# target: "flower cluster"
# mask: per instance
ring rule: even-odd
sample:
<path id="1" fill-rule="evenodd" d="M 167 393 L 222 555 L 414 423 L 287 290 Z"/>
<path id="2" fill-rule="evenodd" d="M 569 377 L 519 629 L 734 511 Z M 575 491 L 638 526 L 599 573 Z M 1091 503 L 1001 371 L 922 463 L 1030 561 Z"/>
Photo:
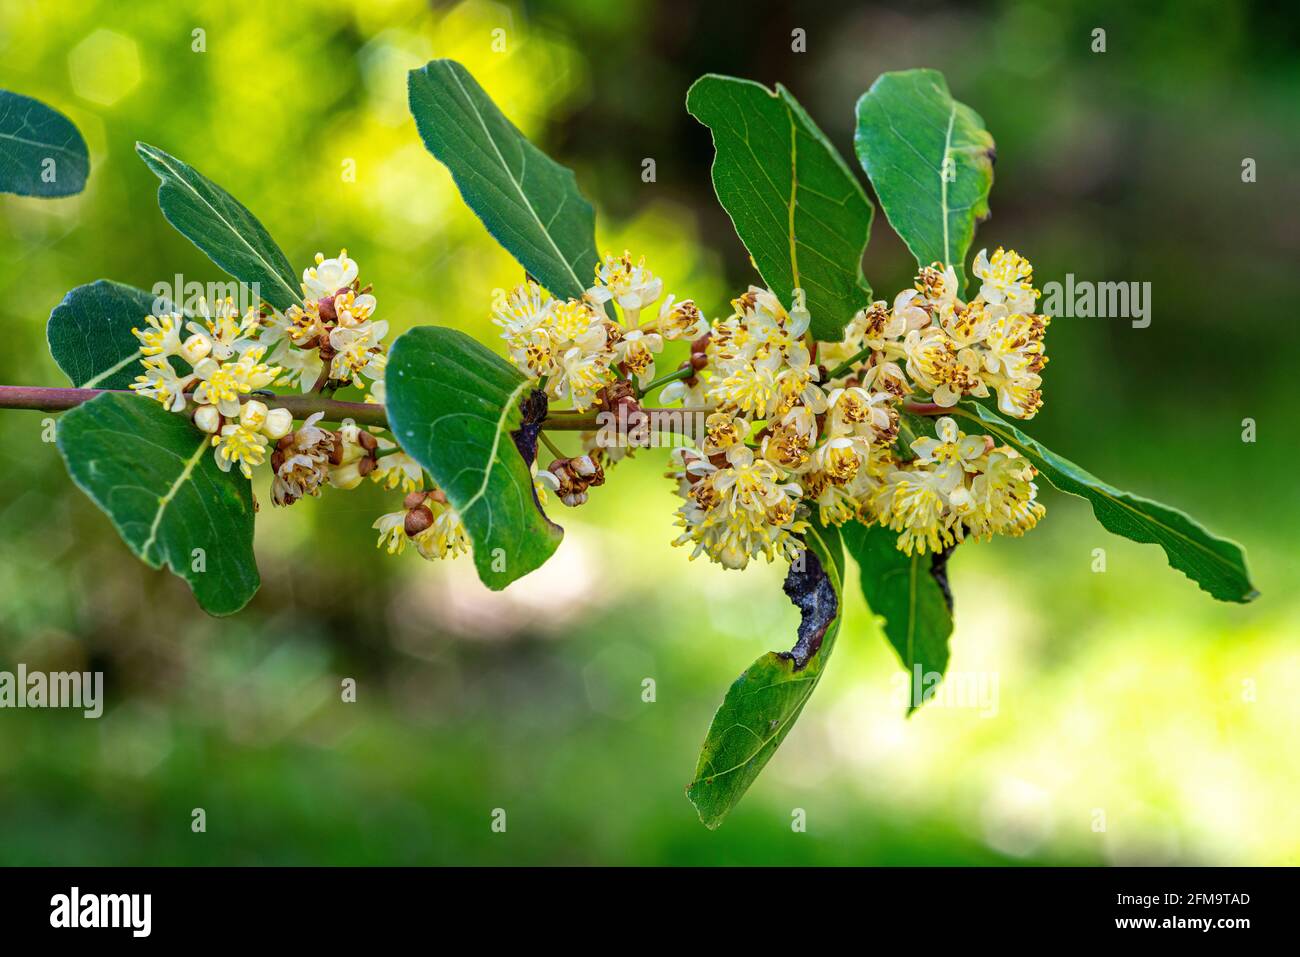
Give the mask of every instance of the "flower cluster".
<path id="1" fill-rule="evenodd" d="M 1035 526 L 1045 511 L 1036 500 L 1035 468 L 1009 446 L 996 446 L 991 436 L 962 434 L 953 418 L 941 417 L 936 422 L 937 437 L 923 436 L 909 444 L 916 458 L 904 467 L 893 469 L 872 495 L 871 508 L 880 523 L 899 533 L 898 547 L 907 554 L 942 551 L 968 538 L 987 539 L 994 534 L 1021 535 Z"/>
<path id="2" fill-rule="evenodd" d="M 643 260 L 634 263 L 627 251 L 620 258 L 607 254 L 595 270 L 596 283 L 577 299 L 555 299 L 531 280 L 502 296 L 493 311 L 493 321 L 501 327 L 509 358 L 526 375 L 542 382 L 549 398 L 568 401 L 580 412 L 595 404 L 602 389 L 620 379 L 632 379 L 645 388 L 655 377 L 655 356 L 662 351 L 665 340 L 696 337 L 708 327 L 695 302 L 667 296 L 654 317 L 642 324 L 640 315 L 662 297 L 664 283 L 646 268 Z M 606 306 L 614 304 L 621 321 L 612 320 Z"/>
<path id="3" fill-rule="evenodd" d="M 386 355 L 382 341 L 389 330 L 387 321 L 372 319 L 378 303 L 368 287 L 361 287 L 358 264 L 343 249 L 337 258 L 327 259 L 318 252 L 314 266 L 304 270 L 302 284 L 303 302 L 291 306 L 283 316 L 276 312 L 267 339 L 277 345 L 270 358 L 285 372 L 276 385 L 298 386 L 303 393 L 330 383 L 336 387 L 363 382 L 362 377 L 372 380 L 372 399 L 382 402 Z"/>
<path id="4" fill-rule="evenodd" d="M 217 463 L 226 472 L 237 464 L 246 477 L 265 460 L 268 443 L 283 438 L 292 427 L 292 417 L 285 409 L 270 410 L 265 403 L 244 397 L 273 383 L 282 370 L 263 361 L 268 347 L 258 340 L 263 327 L 261 313 L 251 307 L 242 317 L 231 298 L 211 306 L 204 300 L 199 301 L 196 319 L 187 320 L 181 313 L 145 317 L 146 328 L 132 330 L 141 345 L 143 371 L 130 386 L 136 393 L 155 399 L 170 411 L 183 412 L 188 405 L 187 392 L 192 392 L 195 424 L 211 436 Z"/>
<path id="5" fill-rule="evenodd" d="M 401 554 L 408 541 L 412 542 L 421 556 L 429 560 L 455 557 L 470 550 L 470 541 L 458 513 L 447 501 L 445 494 L 439 490 L 411 492 L 404 497 L 402 510 L 383 515 L 372 526 L 380 532 L 379 547 L 386 547 L 389 554 Z"/>
<path id="6" fill-rule="evenodd" d="M 321 427 L 322 412 L 313 413 L 295 430 L 291 411 L 268 406 L 275 401 L 267 386 L 298 387 L 302 392 L 334 390 L 352 384 L 369 390 L 367 401 L 383 402 L 387 323 L 373 319 L 377 303 L 368 286 L 361 287 L 358 264 L 343 249 L 337 258 L 315 257 L 315 265 L 303 271 L 302 301 L 282 313 L 264 303 L 241 314 L 231 298 L 211 306 L 201 299 L 193 319 L 179 313 L 145 317 L 143 328 L 132 330 L 139 341 L 143 371 L 130 388 L 177 413 L 189 411 L 196 427 L 210 435 L 218 466 L 227 472 L 237 465 L 246 478 L 269 458 L 272 474 L 270 493 L 272 504 L 283 507 L 309 496 L 319 496 L 322 488 L 354 489 L 366 478 L 406 496 L 404 510 L 381 517 L 374 525 L 391 554 L 402 551 L 408 537 L 425 559 L 451 557 L 468 550 L 468 537 L 456 511 L 426 478 L 419 464 L 389 439 L 345 420 L 336 431 Z"/>
<path id="7" fill-rule="evenodd" d="M 691 374 L 664 391 L 663 399 L 711 408 L 695 448 L 676 449 L 670 474 L 685 502 L 677 511 L 678 543 L 731 568 L 742 568 L 754 557 L 793 556 L 814 507 L 820 522 L 838 525 L 851 520 L 884 525 L 899 533 L 898 547 L 906 553 L 940 551 L 968 538 L 981 539 L 996 533 L 1018 535 L 1035 526 L 1044 509 L 1035 501 L 1034 468 L 1008 447 L 995 448 L 984 436 L 964 436 L 951 418 L 940 419 L 938 438 L 918 437 L 901 416 L 910 400 L 925 399 L 932 409 L 953 407 L 961 398 L 997 395 L 1001 410 L 1026 419 L 1041 406 L 1041 371 L 1046 361 L 1042 340 L 1049 318 L 1032 313 L 1037 297 L 1029 264 L 1016 253 L 998 249 L 991 259 L 981 252 L 973 270 L 983 283 L 976 299 L 961 301 L 954 269 L 937 264 L 921 270 L 914 287 L 899 294 L 891 305 L 879 301 L 855 315 L 840 344 L 812 343 L 807 335 L 809 317 L 799 290 L 788 312 L 771 292 L 753 287 L 733 302 L 733 314 L 714 322 L 700 349 L 693 345 Z"/>
<path id="8" fill-rule="evenodd" d="M 951 407 L 964 397 L 985 398 L 995 391 L 1000 410 L 1021 419 L 1031 418 L 1041 405 L 1041 372 L 1047 360 L 1042 339 L 1051 317 L 1034 313 L 1039 292 L 1032 287 L 1032 266 L 1015 252 L 998 248 L 990 259 L 984 249 L 976 256 L 972 271 L 981 281 L 980 293 L 969 302 L 961 301 L 955 271 L 938 263 L 922 269 L 913 288 L 898 293 L 891 307 L 881 300 L 855 315 L 842 342 L 823 353 L 823 361 L 868 353 L 873 371 L 868 373 L 891 384 L 898 394 L 927 393 L 938 406 Z"/>

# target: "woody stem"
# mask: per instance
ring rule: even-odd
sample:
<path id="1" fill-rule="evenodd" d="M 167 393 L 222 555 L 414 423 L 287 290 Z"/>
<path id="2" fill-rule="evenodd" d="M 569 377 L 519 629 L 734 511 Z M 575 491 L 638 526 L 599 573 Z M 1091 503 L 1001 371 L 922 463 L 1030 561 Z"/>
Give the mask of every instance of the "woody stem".
<path id="1" fill-rule="evenodd" d="M 338 422 L 349 419 L 360 425 L 389 428 L 385 407 L 378 404 L 341 401 L 315 394 L 270 396 L 255 393 L 241 397 L 242 401 L 257 399 L 275 407 L 288 409 L 296 419 L 304 419 L 316 412 L 322 412 L 325 421 Z M 37 387 L 0 385 L 0 408 L 53 412 L 66 411 L 104 394 L 136 395 L 132 391 L 52 387 Z M 546 429 L 556 431 L 594 431 L 602 425 L 596 412 L 557 411 L 547 416 L 541 425 Z M 647 408 L 642 411 L 650 415 L 652 423 L 661 413 L 665 420 L 696 414 L 708 414 L 713 408 Z M 933 403 L 904 401 L 903 410 L 920 415 L 942 415 L 952 411 Z"/>
<path id="2" fill-rule="evenodd" d="M 241 396 L 241 402 L 253 399 L 266 402 L 275 407 L 288 409 L 296 419 L 304 419 L 316 412 L 322 412 L 326 421 L 339 422 L 348 418 L 361 425 L 388 427 L 385 408 L 379 404 L 347 402 L 331 399 L 315 394 L 270 396 L 256 393 Z M 112 390 L 48 387 L 6 386 L 0 384 L 0 408 L 6 408 L 53 412 L 65 411 L 105 394 L 137 395 L 129 390 Z"/>

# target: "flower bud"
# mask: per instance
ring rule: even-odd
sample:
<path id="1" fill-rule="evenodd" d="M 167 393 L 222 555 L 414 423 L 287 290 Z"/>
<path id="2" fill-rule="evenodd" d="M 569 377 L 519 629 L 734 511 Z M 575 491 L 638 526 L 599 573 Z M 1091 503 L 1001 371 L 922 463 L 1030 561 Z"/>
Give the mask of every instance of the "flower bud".
<path id="1" fill-rule="evenodd" d="M 427 491 L 415 491 L 406 495 L 403 501 L 403 507 L 408 510 L 416 508 L 422 505 L 429 494 Z"/>
<path id="2" fill-rule="evenodd" d="M 346 490 L 356 488 L 363 480 L 363 476 L 357 463 L 353 462 L 330 470 L 329 478 L 330 484 L 337 488 Z"/>
<path id="3" fill-rule="evenodd" d="M 288 435 L 292 431 L 293 423 L 293 415 L 288 409 L 278 408 L 269 411 L 262 428 L 263 433 L 273 441 L 277 441 Z"/>
<path id="4" fill-rule="evenodd" d="M 337 314 L 334 301 L 335 296 L 331 295 L 318 300 L 317 305 L 317 313 L 324 322 L 332 323 L 337 321 Z"/>
<path id="5" fill-rule="evenodd" d="M 242 425 L 254 430 L 260 430 L 266 421 L 269 410 L 265 404 L 257 400 L 248 400 L 242 404 L 239 417 Z"/>
<path id="6" fill-rule="evenodd" d="M 404 522 L 404 530 L 408 537 L 413 537 L 424 531 L 433 524 L 434 518 L 432 511 L 425 504 L 421 504 L 408 510 Z"/>
<path id="7" fill-rule="evenodd" d="M 180 348 L 180 356 L 193 366 L 207 357 L 211 351 L 212 343 L 207 337 L 195 334 L 187 338 Z"/>
<path id="8" fill-rule="evenodd" d="M 222 417 L 218 409 L 213 405 L 202 405 L 194 412 L 193 419 L 196 426 L 206 433 L 215 434 L 220 431 L 222 424 Z"/>

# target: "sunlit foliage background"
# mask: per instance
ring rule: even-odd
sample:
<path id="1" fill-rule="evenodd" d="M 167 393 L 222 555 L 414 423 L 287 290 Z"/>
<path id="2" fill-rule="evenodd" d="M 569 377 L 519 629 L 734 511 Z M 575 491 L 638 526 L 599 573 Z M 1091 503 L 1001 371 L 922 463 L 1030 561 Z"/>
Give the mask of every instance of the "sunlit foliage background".
<path id="1" fill-rule="evenodd" d="M 1299 67 L 1295 23 L 1253 5 L 1086 3 L 775 5 L 737 17 L 714 5 L 569 1 L 521 6 L 368 0 L 306 4 L 108 3 L 7 1 L 0 9 L 0 84 L 62 108 L 86 134 L 94 171 L 84 196 L 51 202 L 0 197 L 0 382 L 62 384 L 44 349 L 44 317 L 70 287 L 102 277 L 136 284 L 224 278 L 157 213 L 154 178 L 132 152 L 138 138 L 184 158 L 251 206 L 299 267 L 346 244 L 397 331 L 426 322 L 462 327 L 488 339 L 490 294 L 521 275 L 462 205 L 448 175 L 422 149 L 405 105 L 405 71 L 437 55 L 461 59 L 523 130 L 575 170 L 598 209 L 601 248 L 643 251 L 670 288 L 717 313 L 753 274 L 708 185 L 709 137 L 682 109 L 689 81 L 710 69 L 788 85 L 850 157 L 853 102 L 880 71 L 917 65 L 943 68 L 956 95 L 982 112 L 999 145 L 993 212 L 976 245 L 1011 244 L 1035 261 L 1038 279 L 1138 280 L 1154 284 L 1154 323 L 1143 331 L 1117 320 L 1059 320 L 1050 330 L 1045 409 L 1033 426 L 1040 438 L 1114 482 L 1182 506 L 1247 545 L 1262 599 L 1247 608 L 1217 605 L 1166 566 L 1158 550 L 1106 536 L 1081 502 L 1045 492 L 1050 517 L 1030 538 L 959 549 L 952 566 L 958 616 L 953 671 L 997 675 L 996 708 L 927 707 L 905 721 L 893 657 L 856 594 L 827 678 L 767 772 L 720 832 L 704 831 L 683 795 L 704 730 L 729 681 L 761 651 L 790 645 L 796 620 L 772 567 L 725 574 L 671 548 L 673 502 L 657 451 L 623 464 L 587 508 L 559 515 L 569 534 L 552 564 L 498 596 L 479 586 L 468 563 L 448 568 L 376 553 L 369 523 L 392 503 L 375 488 L 262 512 L 257 545 L 265 586 L 248 610 L 228 621 L 204 618 L 179 580 L 138 564 L 68 479 L 35 414 L 0 413 L 0 667 L 105 670 L 109 708 L 98 722 L 58 712 L 0 712 L 0 863 L 830 863 L 1119 862 L 1300 863 L 1300 659 L 1294 409 L 1296 231 Z M 908 255 L 879 217 L 865 268 L 882 294 L 908 281 Z M 360 702 L 339 703 L 341 677 L 358 678 Z M 1259 183 L 1240 182 L 1245 156 L 1258 160 Z M 1096 26 L 1109 31 L 1105 55 L 1088 49 Z M 207 810 L 208 833 L 190 833 L 194 807 Z M 807 30 L 808 53 L 790 52 L 793 28 Z M 488 828 L 494 807 L 508 811 L 506 834 Z M 1258 421 L 1258 443 L 1241 442 L 1243 418 Z M 643 678 L 656 679 L 657 702 L 641 702 Z M 641 181 L 643 158 L 657 160 L 657 182 Z M 807 811 L 807 834 L 790 830 L 794 809 Z M 1093 549 L 1106 548 L 1107 572 L 1093 573 Z"/>

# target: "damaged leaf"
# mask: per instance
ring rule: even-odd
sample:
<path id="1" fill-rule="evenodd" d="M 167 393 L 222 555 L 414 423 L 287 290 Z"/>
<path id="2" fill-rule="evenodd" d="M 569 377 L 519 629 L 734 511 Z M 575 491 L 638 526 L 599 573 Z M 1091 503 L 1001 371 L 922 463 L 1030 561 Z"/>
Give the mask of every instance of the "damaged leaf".
<path id="1" fill-rule="evenodd" d="M 842 621 L 843 550 L 838 529 L 814 524 L 804 537 L 808 548 L 791 568 L 783 589 L 802 614 L 796 643 L 789 652 L 768 652 L 753 663 L 730 687 L 711 724 L 687 795 L 708 828 L 717 828 L 760 773 L 785 738 L 818 683 Z"/>

